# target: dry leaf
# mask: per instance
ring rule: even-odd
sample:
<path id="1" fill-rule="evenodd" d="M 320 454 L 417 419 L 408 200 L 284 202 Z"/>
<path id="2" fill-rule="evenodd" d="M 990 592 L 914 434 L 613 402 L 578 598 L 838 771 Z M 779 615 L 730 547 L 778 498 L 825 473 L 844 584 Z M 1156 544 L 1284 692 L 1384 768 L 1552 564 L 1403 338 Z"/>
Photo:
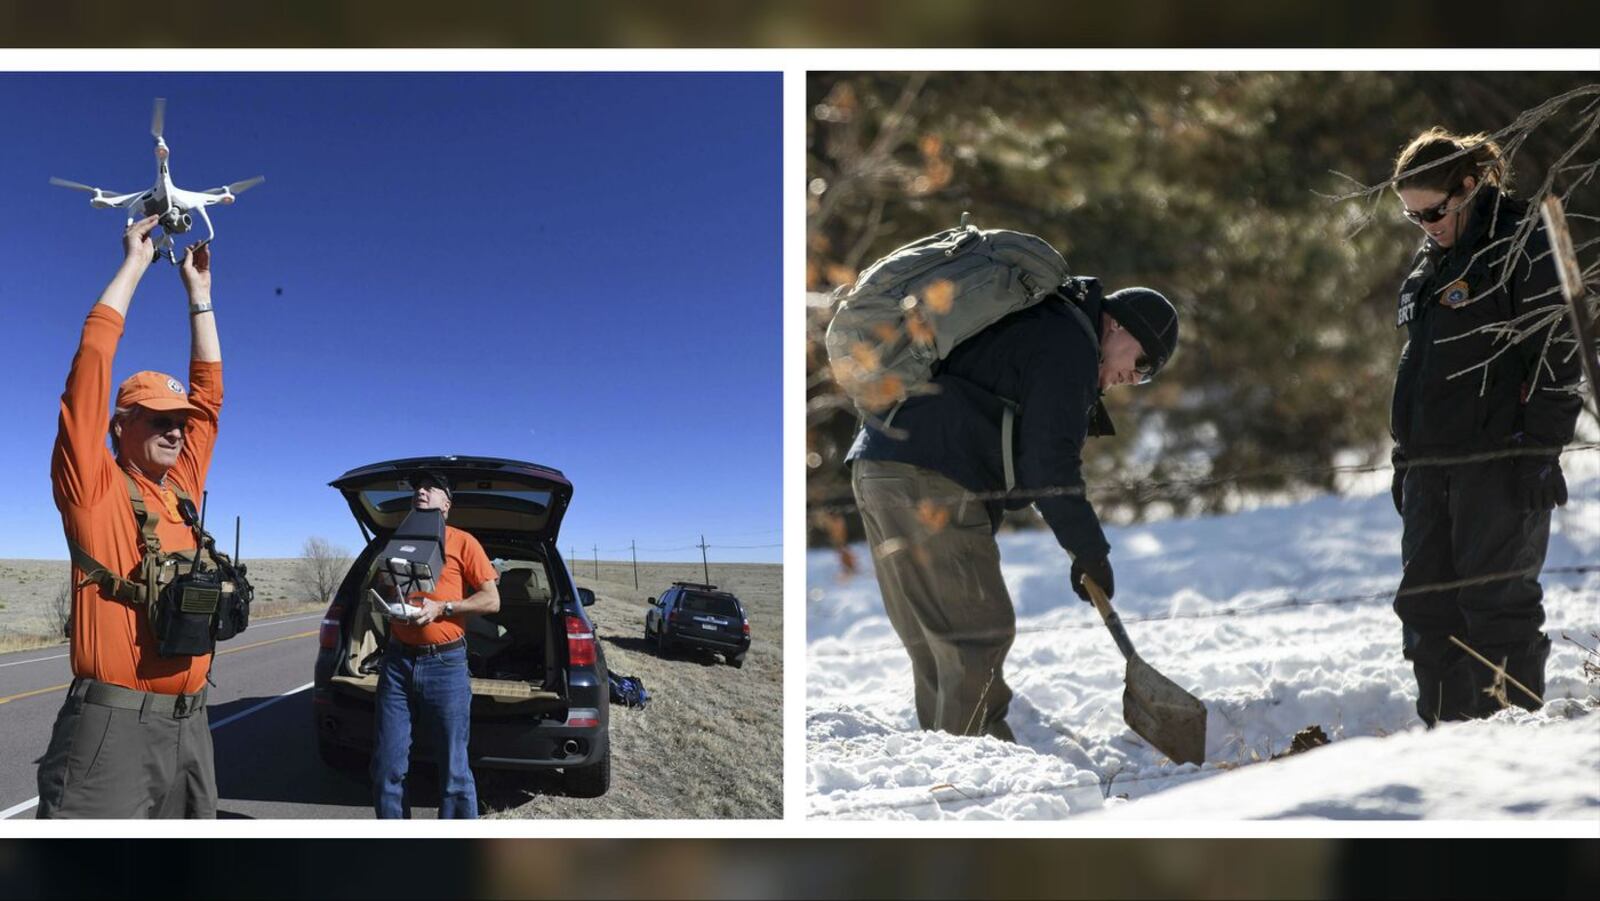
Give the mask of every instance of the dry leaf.
<path id="1" fill-rule="evenodd" d="M 952 281 L 941 279 L 928 284 L 923 291 L 923 301 L 926 306 L 935 313 L 941 315 L 949 313 L 953 306 L 954 292 L 954 286 Z"/>
<path id="2" fill-rule="evenodd" d="M 950 520 L 950 511 L 947 506 L 925 499 L 919 502 L 917 509 L 918 520 L 933 534 L 942 531 Z"/>
<path id="3" fill-rule="evenodd" d="M 932 346 L 935 342 L 934 330 L 919 316 L 912 315 L 906 318 L 906 330 L 913 343 L 924 346 Z"/>
<path id="4" fill-rule="evenodd" d="M 853 285 L 858 275 L 857 271 L 850 267 L 837 264 L 829 264 L 826 269 L 827 277 L 832 284 L 840 286 L 846 286 Z"/>
<path id="5" fill-rule="evenodd" d="M 873 372 L 880 368 L 880 361 L 877 349 L 863 342 L 855 342 L 850 349 L 851 358 L 863 372 Z"/>

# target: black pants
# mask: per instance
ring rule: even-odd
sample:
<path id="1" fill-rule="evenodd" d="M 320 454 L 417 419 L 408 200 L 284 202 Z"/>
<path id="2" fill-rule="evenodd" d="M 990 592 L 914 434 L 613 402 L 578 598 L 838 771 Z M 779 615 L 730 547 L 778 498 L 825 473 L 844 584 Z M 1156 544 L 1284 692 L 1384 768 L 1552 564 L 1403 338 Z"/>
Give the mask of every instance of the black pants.
<path id="1" fill-rule="evenodd" d="M 1496 685 L 1494 672 L 1459 649 L 1449 638 L 1455 636 L 1495 663 L 1505 666 L 1510 676 L 1542 697 L 1544 689 L 1544 664 L 1551 644 L 1541 629 L 1545 618 L 1538 576 L 1547 551 L 1551 512 L 1522 510 L 1511 459 L 1457 465 L 1416 467 L 1405 472 L 1403 488 L 1403 575 L 1394 608 L 1402 621 L 1404 656 L 1412 662 L 1419 686 L 1418 713 L 1427 724 L 1492 715 L 1504 705 L 1495 697 L 1502 687 L 1506 701 L 1534 710 L 1540 703 L 1513 685 Z M 1446 588 L 1418 588 L 1452 582 L 1470 583 Z"/>

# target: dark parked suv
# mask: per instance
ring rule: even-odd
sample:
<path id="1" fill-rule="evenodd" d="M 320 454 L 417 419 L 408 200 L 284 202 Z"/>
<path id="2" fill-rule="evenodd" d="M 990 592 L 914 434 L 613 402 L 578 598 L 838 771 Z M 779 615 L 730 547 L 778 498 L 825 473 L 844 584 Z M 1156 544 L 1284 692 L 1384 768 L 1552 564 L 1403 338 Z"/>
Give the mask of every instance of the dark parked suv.
<path id="1" fill-rule="evenodd" d="M 650 598 L 644 629 L 645 639 L 656 643 L 658 653 L 664 654 L 676 645 L 696 646 L 720 652 L 731 666 L 741 668 L 750 644 L 750 627 L 740 603 L 735 596 L 712 585 L 688 582 L 674 582 L 672 586 L 658 598 Z"/>
<path id="2" fill-rule="evenodd" d="M 443 456 L 394 460 L 353 469 L 330 484 L 343 494 L 368 541 L 342 582 L 322 622 L 313 690 L 314 725 L 321 757 L 333 766 L 365 766 L 372 750 L 377 664 L 389 633 L 365 597 L 387 536 L 411 510 L 412 492 L 405 475 L 420 468 L 440 471 L 455 486 L 448 523 L 477 537 L 499 572 L 500 611 L 468 618 L 466 638 L 473 696 L 469 754 L 473 766 L 510 769 L 561 768 L 570 794 L 587 797 L 603 795 L 610 785 L 609 688 L 604 659 L 584 607 L 594 602 L 592 591 L 576 588 L 556 546 L 559 526 L 572 494 L 572 484 L 557 470 L 518 461 L 492 458 Z M 431 743 L 418 740 L 412 756 L 427 760 Z"/>

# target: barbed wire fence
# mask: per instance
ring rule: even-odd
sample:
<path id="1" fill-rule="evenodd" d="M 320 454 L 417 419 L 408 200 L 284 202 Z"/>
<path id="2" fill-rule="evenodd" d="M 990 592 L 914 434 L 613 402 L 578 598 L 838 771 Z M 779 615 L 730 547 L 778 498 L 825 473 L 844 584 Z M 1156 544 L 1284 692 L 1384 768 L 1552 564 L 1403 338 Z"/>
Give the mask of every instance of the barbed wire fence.
<path id="1" fill-rule="evenodd" d="M 1511 123 L 1487 137 L 1502 146 L 1502 155 L 1509 169 L 1534 133 L 1568 124 L 1568 139 L 1557 148 L 1538 185 L 1521 196 L 1528 204 L 1510 236 L 1478 251 L 1473 260 L 1490 253 L 1497 278 L 1467 302 L 1504 287 L 1520 263 L 1553 265 L 1560 275 L 1558 288 L 1523 301 L 1528 311 L 1447 341 L 1487 334 L 1493 339 L 1487 357 L 1448 376 L 1452 379 L 1480 375 L 1480 394 L 1487 389 L 1491 364 L 1529 340 L 1542 340 L 1529 393 L 1544 390 L 1581 394 L 1586 381 L 1594 401 L 1581 401 L 1600 425 L 1600 379 L 1596 378 L 1594 322 L 1600 312 L 1600 295 L 1589 289 L 1600 277 L 1600 236 L 1573 245 L 1564 220 L 1599 223 L 1600 216 L 1570 209 L 1581 188 L 1591 187 L 1600 168 L 1600 149 L 1593 146 L 1600 129 L 1600 83 L 1565 92 L 1518 114 Z M 1121 510 L 1143 510 L 1149 503 L 1165 500 L 1175 506 L 1190 492 L 1253 480 L 1283 485 L 1285 480 L 1376 472 L 1389 467 L 1384 464 L 1266 468 L 1249 472 L 1158 480 L 1129 480 L 1090 487 L 1079 485 L 1030 486 L 1024 491 L 967 494 L 954 501 L 1032 501 L 1060 495 L 1083 495 Z M 923 86 L 923 78 L 909 79 L 878 140 L 851 157 L 833 179 L 846 184 L 884 180 L 911 185 L 916 171 L 886 162 L 887 148 L 905 124 L 908 108 Z M 821 349 L 827 316 L 808 314 L 807 442 L 818 424 L 841 414 L 857 415 L 847 396 L 840 391 Z M 852 524 L 844 518 L 859 513 L 851 498 L 818 496 L 814 487 L 808 499 L 808 540 L 815 535 L 837 549 L 848 569 L 854 561 L 846 546 Z M 1356 187 L 1342 194 L 1317 194 L 1336 204 L 1365 203 L 1366 211 L 1356 219 L 1350 233 L 1359 232 L 1377 216 L 1379 203 L 1399 180 L 1452 161 L 1467 150 L 1370 185 L 1343 173 L 1333 173 Z M 1529 447 L 1447 459 L 1409 461 L 1401 466 L 1421 466 L 1550 453 L 1550 449 Z M 1554 377 L 1552 353 L 1567 365 L 1577 356 L 1588 377 L 1557 385 L 1539 384 Z M 1527 244 L 1544 224 L 1551 248 L 1530 259 Z M 833 299 L 818 295 L 811 300 L 817 314 L 830 311 Z M 813 230 L 832 208 L 826 202 L 811 212 Z M 808 446 L 806 465 L 812 471 L 823 465 L 821 456 Z M 898 334 L 885 338 L 885 346 L 916 337 Z M 847 285 L 849 273 L 835 273 L 832 280 Z M 1579 443 L 1566 450 L 1592 450 L 1594 443 Z M 1498 199 L 1492 214 L 1498 218 L 1503 208 Z M 929 508 L 929 519 L 939 518 L 940 510 Z M 821 490 L 845 488 L 823 482 Z M 824 196 L 837 201 L 836 189 Z"/>
<path id="2" fill-rule="evenodd" d="M 962 789 L 949 781 L 926 786 L 927 797 L 853 803 L 823 810 L 815 810 L 809 815 L 827 819 L 847 818 L 875 812 L 974 803 L 1022 795 L 1051 794 L 1096 789 L 1107 799 L 1115 788 L 1154 782 L 1183 782 L 1278 759 L 1290 752 L 1262 756 L 1252 753 L 1252 759 L 1216 762 L 1210 770 L 1200 767 L 1124 775 L 1125 766 L 1108 773 L 1092 768 L 1095 779 L 1040 783 L 974 792 Z M 1530 575 L 1538 570 L 1519 570 L 1398 590 L 1317 598 L 1288 598 L 1249 607 L 1155 615 L 1123 619 L 1126 624 L 1228 617 L 1245 617 L 1321 605 L 1361 604 L 1388 601 L 1402 595 L 1452 589 Z M 807 653 L 808 659 L 836 659 L 902 652 L 905 646 L 898 642 L 843 651 Z M 1097 620 L 1034 628 L 1017 628 L 1016 635 L 1039 634 L 1103 628 Z M 1038 711 L 1041 724 L 1087 753 L 1088 749 L 1075 731 Z M 1600 564 L 1547 568 L 1542 575 L 1560 577 L 1600 573 Z M 1600 589 L 1579 589 L 1575 594 L 1600 604 Z M 1562 637 L 1594 656 L 1597 651 L 1563 630 Z M 1127 739 L 1142 744 L 1142 740 L 1130 733 Z M 945 798 L 935 796 L 940 790 L 951 794 Z M 1591 633 L 1591 639 L 1600 642 L 1600 635 Z"/>
<path id="3" fill-rule="evenodd" d="M 1600 131 L 1600 87 L 1599 83 L 1564 93 L 1523 112 L 1492 135 L 1509 167 L 1536 131 L 1568 123 L 1568 138 L 1533 189 L 1518 195 L 1527 205 L 1506 238 L 1493 241 L 1473 255 L 1468 266 L 1483 262 L 1496 276 L 1465 302 L 1469 303 L 1505 287 L 1520 267 L 1553 266 L 1559 277 L 1557 286 L 1521 300 L 1524 311 L 1443 342 L 1488 336 L 1491 340 L 1485 357 L 1449 375 L 1449 379 L 1480 378 L 1480 395 L 1488 390 L 1491 367 L 1509 353 L 1537 340 L 1528 390 L 1576 394 L 1593 423 L 1600 424 L 1600 384 L 1595 325 L 1600 318 L 1600 296 L 1593 288 L 1600 279 L 1600 237 L 1574 241 L 1567 223 L 1600 224 L 1600 214 L 1573 207 L 1581 188 L 1592 190 L 1600 159 L 1594 139 Z M 1272 468 L 1171 479 L 1028 487 L 1021 491 L 970 492 L 909 502 L 929 534 L 946 527 L 953 506 L 971 502 L 1025 502 L 1063 495 L 1083 496 L 1098 502 L 1140 504 L 1212 486 L 1261 482 L 1281 485 L 1286 477 L 1352 475 L 1421 467 L 1460 465 L 1537 455 L 1562 456 L 1600 451 L 1600 442 L 1580 441 L 1561 448 L 1526 447 L 1371 464 Z M 1255 616 L 1319 606 L 1375 604 L 1410 594 L 1456 590 L 1508 579 L 1589 577 L 1600 570 L 1600 565 L 1578 565 L 1503 572 L 1376 592 L 1310 597 L 1293 594 L 1246 606 L 1176 612 L 1123 619 L 1129 623 Z M 1137 776 L 1100 775 L 1095 783 L 1076 781 L 970 794 L 950 784 L 928 786 L 929 797 L 857 804 L 812 813 L 825 818 L 846 817 L 872 811 L 937 806 L 948 800 L 971 802 L 1012 795 L 1112 786 L 1200 775 L 1168 772 Z M 830 301 L 817 294 L 808 303 L 807 430 L 822 421 L 853 410 L 820 354 Z M 852 497 L 839 495 L 810 499 L 807 532 L 821 535 L 839 554 L 843 571 L 854 570 L 844 518 L 860 512 Z M 1398 180 L 1455 159 L 1450 157 L 1371 185 L 1336 172 L 1356 186 L 1345 194 L 1323 195 L 1336 204 L 1363 202 L 1369 206 L 1352 231 L 1364 228 L 1377 214 L 1379 202 Z M 807 659 L 834 659 L 904 652 L 905 644 L 898 640 L 870 646 L 811 650 Z M 1101 628 L 1098 620 L 1016 628 L 1018 636 Z M 873 165 L 869 152 L 851 176 L 905 177 L 905 173 Z M 890 125 L 902 118 L 908 97 L 921 88 L 921 82 L 909 83 Z M 1530 255 L 1529 242 L 1542 230 L 1549 248 Z M 1557 380 L 1558 367 L 1571 372 L 1575 361 L 1583 377 Z M 1502 195 L 1491 210 L 1493 230 L 1505 208 Z M 808 446 L 807 468 L 819 467 L 822 458 Z M 1600 591 L 1579 587 L 1576 596 L 1600 600 Z M 810 617 L 835 618 L 853 614 L 812 612 Z M 882 209 L 875 209 L 868 225 L 875 226 Z M 933 797 L 940 790 L 954 793 L 952 799 Z M 1053 730 L 1072 739 L 1072 734 L 1047 722 Z M 975 633 L 949 639 L 990 637 Z"/>
<path id="4" fill-rule="evenodd" d="M 1600 381 L 1597 374 L 1594 322 L 1600 317 L 1600 297 L 1588 287 L 1600 280 L 1600 236 L 1574 245 L 1566 221 L 1600 222 L 1600 215 L 1572 211 L 1574 197 L 1600 173 L 1600 147 L 1591 148 L 1592 158 L 1578 159 L 1600 131 L 1600 83 L 1565 92 L 1519 114 L 1514 121 L 1485 139 L 1499 145 L 1508 171 L 1514 171 L 1517 155 L 1539 129 L 1552 127 L 1575 107 L 1579 108 L 1569 126 L 1569 137 L 1535 189 L 1520 195 L 1527 205 L 1509 236 L 1490 242 L 1473 254 L 1464 270 L 1488 256 L 1487 265 L 1496 275 L 1494 280 L 1457 304 L 1464 307 L 1509 285 L 1519 266 L 1553 265 L 1559 284 L 1545 293 L 1520 299 L 1529 309 L 1505 321 L 1493 322 L 1440 343 L 1486 335 L 1494 339 L 1489 356 L 1450 375 L 1451 380 L 1480 372 L 1480 394 L 1487 389 L 1491 364 L 1529 340 L 1542 340 L 1528 392 L 1541 390 L 1540 379 L 1556 377 L 1550 355 L 1559 354 L 1566 363 L 1577 357 L 1590 388 L 1583 405 L 1600 421 Z M 1431 169 L 1447 166 L 1473 151 L 1477 144 L 1470 144 L 1457 153 L 1368 185 L 1345 173 L 1333 173 L 1355 186 L 1348 192 L 1325 196 L 1333 203 L 1364 202 L 1368 208 L 1352 224 L 1351 236 L 1367 226 L 1377 215 L 1379 201 L 1400 182 Z M 1497 194 L 1491 212 L 1491 232 L 1508 208 L 1504 194 Z M 1542 227 L 1547 238 L 1547 249 L 1530 257 L 1528 245 Z M 1548 387 L 1583 396 L 1581 382 Z M 1462 203 L 1469 203 L 1488 183 L 1483 178 Z M 1446 284 L 1437 293 L 1441 296 L 1453 286 Z"/>

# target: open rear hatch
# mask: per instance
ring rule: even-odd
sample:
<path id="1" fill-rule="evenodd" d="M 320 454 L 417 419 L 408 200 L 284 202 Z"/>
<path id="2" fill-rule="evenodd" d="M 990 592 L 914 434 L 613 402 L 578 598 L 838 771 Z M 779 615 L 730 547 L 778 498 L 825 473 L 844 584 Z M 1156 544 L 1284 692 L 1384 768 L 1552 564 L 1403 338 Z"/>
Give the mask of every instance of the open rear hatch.
<path id="1" fill-rule="evenodd" d="M 561 700 L 551 616 L 549 582 L 544 571 L 524 564 L 505 569 L 500 576 L 501 609 L 497 613 L 465 618 L 469 673 L 473 695 L 502 703 Z M 374 614 L 369 603 L 360 600 L 347 624 L 350 638 L 339 667 L 332 679 L 336 687 L 370 695 L 376 692 L 381 651 L 388 640 L 387 622 Z M 364 584 L 360 596 L 366 596 Z"/>
<path id="2" fill-rule="evenodd" d="M 502 704 L 561 701 L 554 612 L 553 580 L 544 562 L 546 542 L 554 542 L 571 495 L 571 485 L 559 471 L 511 460 L 470 457 L 429 457 L 394 460 L 353 469 L 330 484 L 340 490 L 365 532 L 379 540 L 398 525 L 411 508 L 412 490 L 406 476 L 422 467 L 444 473 L 453 485 L 449 524 L 473 534 L 502 568 L 499 580 L 501 608 L 497 613 L 466 618 L 466 639 L 474 698 Z M 366 599 L 372 573 L 367 572 L 360 583 L 346 628 L 350 637 L 333 682 L 339 690 L 375 694 L 381 650 L 388 638 L 387 622 L 375 615 Z M 360 563 L 370 565 L 370 554 L 363 554 Z"/>

